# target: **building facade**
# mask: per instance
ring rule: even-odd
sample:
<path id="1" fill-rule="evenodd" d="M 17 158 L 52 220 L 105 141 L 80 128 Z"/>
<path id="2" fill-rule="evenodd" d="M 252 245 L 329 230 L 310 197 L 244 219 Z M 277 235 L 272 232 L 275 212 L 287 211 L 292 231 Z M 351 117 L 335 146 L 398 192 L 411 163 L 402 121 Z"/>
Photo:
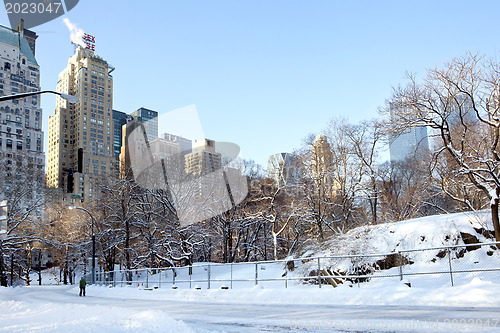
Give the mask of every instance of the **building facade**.
<path id="1" fill-rule="evenodd" d="M 114 153 L 116 170 L 118 176 L 119 170 L 120 156 L 122 143 L 122 128 L 127 122 L 131 120 L 131 116 L 130 116 L 123 112 L 117 110 L 113 110 L 113 125 L 114 123 L 113 130 L 114 128 L 113 135 L 113 149 Z"/>
<path id="2" fill-rule="evenodd" d="M 144 124 L 148 140 L 151 141 L 158 137 L 158 112 L 142 107 L 134 111 L 130 115 L 133 119 L 143 123 Z"/>
<path id="3" fill-rule="evenodd" d="M 398 135 L 394 135 L 390 138 L 390 142 L 389 146 L 390 150 L 390 157 L 391 163 L 404 161 L 406 159 L 419 155 L 428 153 L 429 149 L 429 143 L 427 129 L 426 127 L 411 127 Z M 390 112 L 391 121 L 396 122 L 398 121 L 398 109 L 391 107 Z"/>
<path id="4" fill-rule="evenodd" d="M 112 109 L 113 105 L 113 78 L 111 74 L 114 68 L 91 50 L 77 47 L 73 56 L 69 59 L 67 67 L 60 73 L 57 85 L 56 91 L 77 96 L 79 101 L 74 105 L 57 96 L 55 114 L 49 117 L 49 133 L 47 179 L 47 184 L 51 187 L 64 189 L 71 201 L 83 201 L 95 198 L 97 180 L 104 175 L 115 175 L 116 165 L 114 150 L 114 129 Z"/>
<path id="5" fill-rule="evenodd" d="M 28 207 L 31 203 L 39 202 L 43 199 L 44 167 L 45 160 L 43 151 L 42 110 L 40 106 L 40 96 L 34 96 L 0 102 L 0 200 L 7 199 L 23 190 L 26 194 L 22 199 L 22 207 Z M 24 29 L 14 30 L 0 25 L 0 96 L 40 91 L 40 68 L 34 56 L 34 37 L 32 50 L 24 34 L 28 31 L 31 36 L 37 36 L 34 32 Z"/>
<path id="6" fill-rule="evenodd" d="M 292 154 L 288 153 L 277 153 L 279 154 L 274 154 L 268 157 L 268 165 L 267 167 L 268 177 L 274 180 L 277 187 L 281 187 L 297 183 L 299 180 L 298 160 Z"/>
<path id="7" fill-rule="evenodd" d="M 215 151 L 215 141 L 208 139 L 202 139 L 200 140 L 195 140 L 192 148 L 192 152 L 185 155 L 185 170 L 186 174 L 198 176 L 207 174 L 215 171 L 221 168 L 221 154 Z"/>

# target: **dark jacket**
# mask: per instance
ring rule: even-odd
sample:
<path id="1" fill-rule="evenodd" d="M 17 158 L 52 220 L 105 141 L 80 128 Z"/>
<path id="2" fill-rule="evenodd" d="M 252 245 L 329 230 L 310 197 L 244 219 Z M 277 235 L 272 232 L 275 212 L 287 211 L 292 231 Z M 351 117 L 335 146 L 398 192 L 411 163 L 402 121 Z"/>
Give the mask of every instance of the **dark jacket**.
<path id="1" fill-rule="evenodd" d="M 85 288 L 86 284 L 86 280 L 83 278 L 82 277 L 79 283 L 80 288 Z"/>

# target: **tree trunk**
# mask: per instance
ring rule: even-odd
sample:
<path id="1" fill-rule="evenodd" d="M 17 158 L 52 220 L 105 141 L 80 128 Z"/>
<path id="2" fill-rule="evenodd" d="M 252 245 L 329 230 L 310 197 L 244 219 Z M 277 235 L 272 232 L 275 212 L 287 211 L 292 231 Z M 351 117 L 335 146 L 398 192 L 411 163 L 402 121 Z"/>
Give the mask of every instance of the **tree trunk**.
<path id="1" fill-rule="evenodd" d="M 274 256 L 274 260 L 278 260 L 277 253 L 277 234 L 273 231 L 272 230 L 273 242 L 273 248 L 274 246 L 273 252 Z"/>
<path id="2" fill-rule="evenodd" d="M 130 227 L 129 222 L 130 221 L 126 220 L 125 227 L 125 264 L 127 272 L 127 276 L 126 277 L 127 281 L 132 281 L 132 274 L 130 271 L 131 267 L 130 248 Z"/>
<path id="3" fill-rule="evenodd" d="M 223 261 L 224 263 L 228 263 L 228 244 L 227 227 L 227 223 L 225 220 L 223 223 Z"/>
<path id="4" fill-rule="evenodd" d="M 42 253 L 40 249 L 38 256 L 38 279 L 39 285 L 42 285 L 42 266 L 41 268 Z"/>
<path id="5" fill-rule="evenodd" d="M 498 196 L 500 191 L 500 187 L 496 189 L 497 194 L 497 198 L 496 198 L 492 201 L 491 208 L 492 220 L 494 228 L 495 239 L 496 241 L 500 241 L 500 231 L 499 210 L 499 200 Z"/>
<path id="6" fill-rule="evenodd" d="M 3 252 L 4 251 L 0 250 L 0 286 L 7 287 L 7 278 L 5 272 L 5 267 L 3 257 Z"/>
<path id="7" fill-rule="evenodd" d="M 372 195 L 370 199 L 371 208 L 372 212 L 372 222 L 375 226 L 377 223 L 377 205 L 378 197 L 376 184 L 376 180 L 372 178 Z"/>
<path id="8" fill-rule="evenodd" d="M 231 222 L 229 221 L 227 221 L 227 235 L 228 243 L 227 248 L 228 246 L 227 253 L 227 257 L 228 261 L 226 262 L 232 262 L 231 258 L 232 258 L 233 245 L 232 241 L 232 237 Z"/>

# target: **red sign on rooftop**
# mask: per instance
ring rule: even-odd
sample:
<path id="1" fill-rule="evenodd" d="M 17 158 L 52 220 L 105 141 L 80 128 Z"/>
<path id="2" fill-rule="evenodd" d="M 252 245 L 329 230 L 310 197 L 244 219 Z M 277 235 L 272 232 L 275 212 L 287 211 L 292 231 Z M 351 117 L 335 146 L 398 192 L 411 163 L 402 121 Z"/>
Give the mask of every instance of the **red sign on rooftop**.
<path id="1" fill-rule="evenodd" d="M 95 36 L 90 35 L 85 33 L 83 37 L 83 40 L 86 46 L 86 50 L 87 49 L 94 51 L 95 51 Z"/>

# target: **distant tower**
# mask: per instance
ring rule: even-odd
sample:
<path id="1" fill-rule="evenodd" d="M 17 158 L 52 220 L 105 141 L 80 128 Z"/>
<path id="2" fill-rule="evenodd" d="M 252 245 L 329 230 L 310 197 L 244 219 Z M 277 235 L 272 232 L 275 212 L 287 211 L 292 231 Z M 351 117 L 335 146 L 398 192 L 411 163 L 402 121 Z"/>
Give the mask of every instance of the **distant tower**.
<path id="1" fill-rule="evenodd" d="M 126 124 L 130 116 L 123 112 L 115 110 L 113 110 L 113 125 L 114 123 L 113 130 L 113 148 L 115 160 L 115 166 L 119 166 L 119 161 L 120 161 L 119 157 L 121 152 L 122 138 L 122 126 Z M 117 176 L 119 172 L 119 167 L 116 167 Z"/>
<path id="2" fill-rule="evenodd" d="M 268 157 L 268 168 L 267 166 L 268 177 L 275 181 L 276 186 L 280 187 L 296 183 L 298 180 L 298 164 L 296 158 L 292 154 L 288 153 L 278 153 Z"/>
<path id="3" fill-rule="evenodd" d="M 331 171 L 332 164 L 333 162 L 333 158 L 330 145 L 326 137 L 322 135 L 317 135 L 312 146 L 311 153 L 313 172 L 314 176 L 319 176 L 327 174 Z"/>
<path id="4" fill-rule="evenodd" d="M 143 123 L 145 127 L 147 136 L 149 141 L 158 138 L 158 112 L 142 107 L 134 111 L 130 115 L 133 119 Z"/>
<path id="5" fill-rule="evenodd" d="M 390 139 L 390 158 L 391 162 L 403 161 L 404 160 L 418 155 L 427 154 L 429 150 L 429 146 L 427 128 L 425 127 L 410 127 L 403 133 L 399 135 L 393 135 Z M 391 121 L 396 122 L 398 121 L 397 109 L 391 106 L 390 109 L 390 113 Z"/>
<path id="6" fill-rule="evenodd" d="M 315 139 L 311 149 L 311 164 L 313 180 L 321 191 L 328 195 L 334 195 L 338 187 L 338 183 L 336 183 L 333 174 L 334 168 L 336 167 L 333 163 L 333 157 L 330 144 L 329 143 L 326 136 L 318 135 Z"/>

